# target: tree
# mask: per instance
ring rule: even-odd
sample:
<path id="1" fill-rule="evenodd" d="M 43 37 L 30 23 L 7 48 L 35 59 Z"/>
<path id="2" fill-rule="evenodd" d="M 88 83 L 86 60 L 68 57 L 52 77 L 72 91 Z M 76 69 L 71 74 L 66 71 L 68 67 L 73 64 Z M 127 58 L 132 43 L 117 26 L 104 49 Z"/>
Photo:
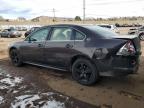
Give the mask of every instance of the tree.
<path id="1" fill-rule="evenodd" d="M 115 23 L 116 28 L 117 27 L 120 27 L 120 24 L 119 23 Z"/>
<path id="2" fill-rule="evenodd" d="M 81 17 L 80 16 L 76 16 L 75 19 L 75 21 L 81 21 Z"/>

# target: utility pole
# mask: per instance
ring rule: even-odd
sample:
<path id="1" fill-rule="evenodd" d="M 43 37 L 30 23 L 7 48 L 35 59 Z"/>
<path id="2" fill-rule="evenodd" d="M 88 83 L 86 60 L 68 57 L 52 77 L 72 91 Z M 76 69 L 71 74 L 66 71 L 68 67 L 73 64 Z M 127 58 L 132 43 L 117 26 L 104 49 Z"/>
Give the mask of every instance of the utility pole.
<path id="1" fill-rule="evenodd" d="M 83 0 L 83 23 L 85 23 L 85 8 L 86 10 L 85 5 L 85 0 Z"/>
<path id="2" fill-rule="evenodd" d="M 53 22 L 55 22 L 55 9 L 53 7 Z"/>

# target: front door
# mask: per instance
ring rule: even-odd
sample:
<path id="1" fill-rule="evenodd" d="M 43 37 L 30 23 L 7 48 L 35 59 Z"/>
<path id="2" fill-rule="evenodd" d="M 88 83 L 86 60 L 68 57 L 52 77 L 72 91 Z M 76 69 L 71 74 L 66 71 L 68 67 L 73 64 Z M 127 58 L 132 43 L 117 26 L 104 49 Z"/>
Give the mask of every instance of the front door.
<path id="1" fill-rule="evenodd" d="M 43 28 L 33 33 L 28 37 L 26 39 L 23 43 L 23 46 L 22 44 L 20 49 L 22 53 L 22 57 L 24 61 L 28 62 L 39 63 L 43 63 L 44 61 L 44 47 L 46 40 L 47 37 L 49 33 L 50 29 L 51 28 Z"/>

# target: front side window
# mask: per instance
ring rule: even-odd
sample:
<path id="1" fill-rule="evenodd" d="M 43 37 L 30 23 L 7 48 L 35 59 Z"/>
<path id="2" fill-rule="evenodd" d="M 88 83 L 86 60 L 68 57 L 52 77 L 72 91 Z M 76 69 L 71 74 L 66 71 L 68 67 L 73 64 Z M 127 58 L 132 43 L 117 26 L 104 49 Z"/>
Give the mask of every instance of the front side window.
<path id="1" fill-rule="evenodd" d="M 39 30 L 33 33 L 30 37 L 26 38 L 26 42 L 27 40 L 34 41 L 45 41 L 48 35 L 50 29 L 49 28 L 46 28 Z"/>
<path id="2" fill-rule="evenodd" d="M 60 27 L 58 28 L 53 28 L 53 32 L 52 32 L 50 40 L 54 41 L 58 41 L 71 40 L 72 33 L 72 29 L 68 28 L 66 28 L 62 27 L 64 28 Z"/>

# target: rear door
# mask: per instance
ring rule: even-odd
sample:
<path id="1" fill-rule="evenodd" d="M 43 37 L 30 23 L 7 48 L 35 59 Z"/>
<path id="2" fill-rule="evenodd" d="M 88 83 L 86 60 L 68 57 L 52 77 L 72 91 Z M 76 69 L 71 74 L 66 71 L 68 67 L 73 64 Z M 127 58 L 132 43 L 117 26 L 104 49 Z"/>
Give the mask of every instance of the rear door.
<path id="1" fill-rule="evenodd" d="M 50 30 L 50 28 L 43 28 L 33 33 L 28 37 L 27 37 L 20 49 L 22 53 L 22 57 L 24 61 L 36 63 L 44 63 L 44 46 L 48 35 Z"/>
<path id="2" fill-rule="evenodd" d="M 69 27 L 53 27 L 52 31 L 51 32 L 51 36 L 50 34 L 49 39 L 50 40 L 46 41 L 45 47 L 45 51 L 44 53 L 46 62 L 45 60 L 45 62 L 51 66 L 56 67 L 62 68 L 66 68 L 69 65 L 70 59 L 74 52 L 74 41 L 73 37 L 72 33 L 73 35 L 73 30 Z"/>

